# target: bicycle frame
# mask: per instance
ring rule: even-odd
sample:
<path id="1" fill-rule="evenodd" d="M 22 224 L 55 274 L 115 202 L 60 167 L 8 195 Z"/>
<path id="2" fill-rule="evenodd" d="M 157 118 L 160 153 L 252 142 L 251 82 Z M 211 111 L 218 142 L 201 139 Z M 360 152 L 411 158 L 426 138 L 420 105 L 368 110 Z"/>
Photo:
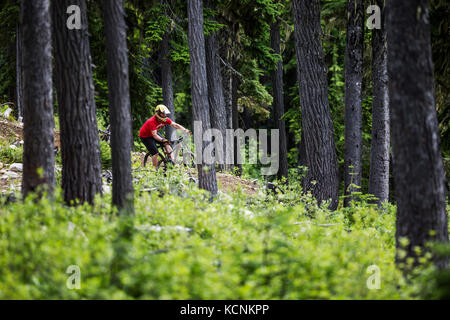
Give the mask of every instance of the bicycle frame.
<path id="1" fill-rule="evenodd" d="M 170 145 L 172 148 L 172 152 L 170 153 L 165 150 L 165 146 L 157 145 L 160 160 L 158 162 L 158 167 L 164 163 L 164 167 L 166 167 L 167 163 L 177 164 L 184 163 L 186 164 L 186 160 L 187 156 L 191 156 L 193 160 L 195 155 L 191 152 L 182 148 L 182 144 L 184 140 L 189 134 L 185 134 L 181 136 L 176 140 L 170 141 Z M 147 152 L 144 158 L 144 166 L 145 168 L 150 153 Z M 178 156 L 181 149 L 183 152 L 183 160 L 179 162 Z M 172 161 L 171 154 L 173 152 L 175 161 Z"/>

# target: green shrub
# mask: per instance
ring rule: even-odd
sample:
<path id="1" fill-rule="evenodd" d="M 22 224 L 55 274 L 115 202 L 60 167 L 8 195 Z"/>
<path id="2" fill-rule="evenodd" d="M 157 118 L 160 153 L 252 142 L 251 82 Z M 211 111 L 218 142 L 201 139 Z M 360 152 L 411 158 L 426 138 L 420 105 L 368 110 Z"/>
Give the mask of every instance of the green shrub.
<path id="1" fill-rule="evenodd" d="M 388 205 L 382 213 L 364 203 L 356 204 L 351 210 L 331 212 L 317 204 L 309 195 L 302 196 L 302 201 L 292 202 L 294 190 L 287 190 L 288 203 L 262 192 L 250 197 L 240 192 L 232 195 L 220 193 L 214 201 L 209 202 L 207 194 L 188 182 L 185 169 L 175 168 L 168 171 L 166 177 L 160 172 L 140 170 L 136 173 L 135 216 L 117 216 L 111 207 L 109 194 L 97 199 L 95 205 L 73 208 L 63 205 L 59 189 L 53 202 L 45 199 L 36 202 L 29 198 L 23 203 L 10 204 L 0 208 L 0 299 L 127 299 L 131 298 L 144 299 L 387 299 L 420 298 L 425 285 L 422 277 L 405 279 L 395 264 L 395 207 Z M 65 272 L 70 265 L 78 265 L 81 273 L 81 290 L 69 290 L 66 283 L 70 275 Z M 382 288 L 369 290 L 366 283 L 370 275 L 367 271 L 370 265 L 379 266 Z M 417 271 L 420 276 L 432 273 L 429 267 Z"/>
<path id="2" fill-rule="evenodd" d="M 103 170 L 104 169 L 110 169 L 112 165 L 112 161 L 111 150 L 110 146 L 106 141 L 100 140 L 101 161 L 101 162 Z"/>
<path id="3" fill-rule="evenodd" d="M 22 146 L 18 146 L 15 148 L 11 148 L 9 143 L 4 142 L 0 141 L 0 162 L 5 163 L 11 164 L 12 163 L 21 163 L 22 161 L 23 148 Z"/>

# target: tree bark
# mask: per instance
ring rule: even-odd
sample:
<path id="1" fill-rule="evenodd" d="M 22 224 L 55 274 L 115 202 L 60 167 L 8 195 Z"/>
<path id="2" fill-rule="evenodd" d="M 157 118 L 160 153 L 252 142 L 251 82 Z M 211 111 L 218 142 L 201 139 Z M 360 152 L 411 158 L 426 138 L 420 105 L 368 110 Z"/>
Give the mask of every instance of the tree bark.
<path id="1" fill-rule="evenodd" d="M 306 189 L 309 189 L 319 202 L 331 199 L 329 208 L 335 210 L 338 204 L 338 189 L 337 158 L 333 134 L 333 125 L 330 114 L 326 73 L 321 42 L 320 9 L 318 0 L 305 1 L 301 0 L 293 0 L 294 29 L 297 64 L 297 69 L 302 117 L 302 124 L 309 168 L 308 176 L 310 181 L 306 185 Z M 311 183 L 313 179 L 317 183 Z"/>
<path id="2" fill-rule="evenodd" d="M 69 204 L 75 204 L 87 202 L 92 203 L 96 194 L 101 194 L 102 190 L 100 155 L 98 132 L 94 96 L 94 89 L 91 66 L 91 60 L 89 44 L 86 5 L 85 0 L 59 0 L 52 2 L 53 8 L 54 43 L 55 53 L 56 84 L 59 108 L 61 141 L 62 169 L 62 186 L 64 193 L 64 200 Z M 66 23 L 68 17 L 66 10 L 71 5 L 78 5 L 81 10 L 81 29 L 69 30 Z"/>
<path id="3" fill-rule="evenodd" d="M 23 21 L 22 12 L 21 14 L 20 21 L 16 28 L 16 100 L 15 98 L 16 103 L 18 118 L 23 117 L 23 58 L 23 47 L 22 32 L 23 26 L 22 28 Z"/>
<path id="4" fill-rule="evenodd" d="M 226 113 L 227 111 L 226 125 L 228 129 L 232 129 L 233 127 L 232 110 L 232 76 L 231 71 L 227 70 L 225 69 L 227 68 L 222 68 L 222 72 L 223 88 L 225 103 Z"/>
<path id="5" fill-rule="evenodd" d="M 279 155 L 278 159 L 279 163 L 279 169 L 277 175 L 279 180 L 283 177 L 288 178 L 287 144 L 286 139 L 285 121 L 281 119 L 284 114 L 283 78 L 283 69 L 282 60 L 280 59 L 277 63 L 276 69 L 272 73 L 273 103 L 273 110 L 275 126 L 279 131 Z M 281 54 L 280 49 L 280 32 L 279 23 L 278 21 L 271 24 L 271 30 L 270 34 L 271 40 L 271 46 L 275 54 Z"/>
<path id="6" fill-rule="evenodd" d="M 9 70 L 7 71 L 8 73 L 8 77 L 10 77 L 9 74 L 11 74 L 13 69 L 14 63 L 16 61 L 17 49 L 16 50 L 17 45 L 17 41 L 13 41 L 17 39 L 17 34 L 16 32 L 16 37 L 12 37 L 9 41 L 8 46 L 5 62 L 8 66 Z M 6 89 L 7 97 L 7 102 L 15 103 L 14 104 L 13 111 L 16 116 L 18 113 L 16 99 L 16 85 L 13 81 L 9 81 L 8 86 L 4 89 Z M 8 32 L 12 34 L 12 32 L 8 30 Z M 17 32 L 17 28 L 16 26 L 16 30 Z"/>
<path id="7" fill-rule="evenodd" d="M 232 127 L 234 131 L 240 128 L 239 123 L 238 99 L 238 95 L 239 81 L 240 81 L 237 75 L 233 74 L 232 75 L 231 91 L 232 95 L 231 105 L 232 117 Z M 238 148 L 238 137 L 234 137 L 234 168 L 237 168 L 235 172 L 240 177 L 242 173 L 242 163 L 238 163 L 238 152 L 241 152 Z M 244 159 L 243 155 L 241 155 L 241 159 Z"/>
<path id="8" fill-rule="evenodd" d="M 223 152 L 222 163 L 219 163 L 219 169 L 223 170 L 226 157 L 226 143 L 227 113 L 224 95 L 223 91 L 222 78 L 220 70 L 220 63 L 218 57 L 218 46 L 215 33 L 212 33 L 206 36 L 206 65 L 208 85 L 208 94 L 210 110 L 211 123 L 211 127 L 220 131 L 222 135 L 222 145 L 216 143 L 216 149 L 222 148 Z"/>
<path id="9" fill-rule="evenodd" d="M 38 187 L 43 186 L 47 191 L 52 192 L 55 184 L 54 169 L 54 152 L 53 148 L 54 140 L 53 136 L 54 132 L 53 104 L 52 95 L 52 64 L 51 41 L 51 30 L 49 6 L 49 0 L 23 0 L 21 9 L 23 20 L 23 43 L 24 67 L 23 71 L 24 91 L 24 128 L 23 132 L 24 138 L 23 169 L 22 190 L 24 198 L 31 192 L 38 191 Z"/>
<path id="10" fill-rule="evenodd" d="M 388 86 L 386 39 L 384 0 L 376 0 L 375 3 L 381 8 L 381 18 L 382 24 L 381 29 L 372 29 L 372 43 L 373 63 L 372 67 L 373 85 L 372 124 L 371 157 L 370 164 L 369 193 L 376 197 L 375 203 L 380 205 L 389 200 L 389 165 L 390 139 L 389 116 L 389 105 Z"/>
<path id="11" fill-rule="evenodd" d="M 210 139 L 203 139 L 202 136 L 204 132 L 210 128 L 210 116 L 208 98 L 208 93 L 206 69 L 205 44 L 203 25 L 203 5 L 201 0 L 188 0 L 188 39 L 190 54 L 191 85 L 192 89 L 192 99 L 193 121 L 201 121 L 201 132 L 196 133 L 195 139 L 201 142 L 196 144 L 197 154 L 202 153 L 208 144 L 212 143 Z M 199 187 L 210 192 L 213 196 L 217 194 L 217 188 L 216 173 L 214 165 L 207 165 L 204 156 L 200 162 L 197 156 L 198 165 Z"/>
<path id="12" fill-rule="evenodd" d="M 416 246 L 423 249 L 427 241 L 448 242 L 448 218 L 446 212 L 444 174 L 435 104 L 433 67 L 431 49 L 428 0 L 412 0 L 408 1 L 392 0 L 386 3 L 387 23 L 389 94 L 393 153 L 394 176 L 396 188 L 397 208 L 396 231 L 397 248 L 402 248 L 401 239 L 406 237 L 410 241 L 404 249 L 407 253 L 404 258 L 396 257 L 401 268 L 408 257 L 412 257 L 417 265 Z M 437 266 L 445 266 L 446 261 L 438 260 Z"/>
<path id="13" fill-rule="evenodd" d="M 113 179 L 112 184 L 113 202 L 119 209 L 131 214 L 133 211 L 133 204 L 134 200 L 131 167 L 132 133 L 132 126 L 129 91 L 128 64 L 128 54 L 126 38 L 126 33 L 125 14 L 123 4 L 123 0 L 104 0 L 104 13 L 106 42 L 107 64 L 107 70 L 109 93 L 109 104 L 111 132 L 112 171 Z"/>
<path id="14" fill-rule="evenodd" d="M 344 206 L 349 206 L 350 201 L 356 199 L 351 196 L 352 192 L 356 192 L 360 191 L 361 181 L 361 173 L 362 167 L 361 163 L 362 153 L 362 84 L 363 74 L 362 70 L 363 54 L 364 30 L 364 13 L 363 0 L 347 0 L 347 27 L 346 42 L 345 65 L 345 130 L 344 173 L 344 192 L 346 196 L 344 200 Z"/>
<path id="15" fill-rule="evenodd" d="M 170 39 L 170 33 L 166 32 L 162 39 L 161 46 L 161 51 L 160 55 L 161 65 L 162 90 L 163 96 L 163 104 L 167 106 L 171 113 L 170 112 L 169 118 L 174 121 L 175 119 L 174 97 L 173 88 L 173 81 L 171 64 L 169 55 Z M 175 129 L 170 126 L 165 126 L 165 130 L 166 136 L 169 140 L 175 140 Z"/>

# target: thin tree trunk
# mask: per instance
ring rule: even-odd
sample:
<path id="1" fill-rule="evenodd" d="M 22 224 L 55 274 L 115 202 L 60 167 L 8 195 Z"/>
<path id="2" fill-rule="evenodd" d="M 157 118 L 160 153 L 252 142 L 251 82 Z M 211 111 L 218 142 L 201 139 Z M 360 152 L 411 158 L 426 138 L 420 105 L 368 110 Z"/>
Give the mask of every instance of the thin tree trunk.
<path id="1" fill-rule="evenodd" d="M 231 91 L 232 89 L 232 103 L 231 107 L 232 111 L 232 117 L 233 131 L 239 129 L 239 121 L 238 100 L 238 96 L 239 78 L 234 73 L 232 76 Z M 234 167 L 237 168 L 236 173 L 239 177 L 242 173 L 242 163 L 238 163 L 238 158 L 239 160 L 238 154 L 240 151 L 238 148 L 238 140 L 237 142 L 238 137 L 234 137 Z M 243 155 L 241 155 L 240 159 L 244 159 Z"/>
<path id="2" fill-rule="evenodd" d="M 96 194 L 101 194 L 102 188 L 99 141 L 94 96 L 94 89 L 91 66 L 91 60 L 89 44 L 86 5 L 85 0 L 60 0 L 52 2 L 53 10 L 54 42 L 55 54 L 56 84 L 59 108 L 61 141 L 62 169 L 62 186 L 64 193 L 64 200 L 69 204 L 76 204 L 86 202 L 93 203 Z M 81 30 L 71 30 L 66 26 L 67 16 L 66 10 L 71 5 L 78 5 L 81 10 Z"/>
<path id="3" fill-rule="evenodd" d="M 302 116 L 302 124 L 309 168 L 306 189 L 309 189 L 319 202 L 331 199 L 329 209 L 335 209 L 338 204 L 338 185 L 337 158 L 333 134 L 333 124 L 331 118 L 328 99 L 328 91 L 326 73 L 326 67 L 324 62 L 321 42 L 320 9 L 318 0 L 305 1 L 293 0 L 294 29 L 300 99 Z"/>
<path id="4" fill-rule="evenodd" d="M 253 127 L 252 126 L 251 112 L 247 106 L 243 106 L 242 118 L 243 122 L 243 127 L 244 131 L 249 129 Z"/>
<path id="5" fill-rule="evenodd" d="M 226 129 L 233 129 L 232 118 L 232 79 L 231 72 L 222 65 L 221 72 L 224 98 L 226 114 Z M 232 150 L 233 146 L 226 145 L 226 154 L 230 154 L 235 151 Z M 229 171 L 233 168 L 231 164 L 226 164 L 224 169 Z"/>
<path id="6" fill-rule="evenodd" d="M 123 0 L 104 0 L 104 9 L 107 61 L 107 69 L 109 92 L 109 104 L 111 128 L 111 138 L 112 168 L 113 180 L 112 184 L 113 202 L 119 209 L 131 214 L 133 211 L 133 189 L 131 167 L 132 133 L 132 127 L 129 92 L 128 63 L 128 54 L 126 38 L 126 31 L 125 16 L 123 4 Z"/>
<path id="7" fill-rule="evenodd" d="M 448 242 L 448 219 L 446 210 L 444 174 L 435 104 L 433 66 L 431 48 L 428 0 L 411 0 L 407 1 L 391 0 L 386 3 L 387 23 L 389 94 L 394 165 L 394 176 L 396 188 L 397 208 L 396 233 L 397 247 L 406 250 L 406 257 L 396 257 L 401 267 L 408 257 L 413 257 L 416 265 L 418 263 L 415 247 L 424 248 L 427 241 Z M 402 239 L 406 237 L 409 241 L 405 248 L 401 247 Z M 443 266 L 447 263 L 440 259 L 437 266 Z"/>
<path id="8" fill-rule="evenodd" d="M 161 46 L 161 51 L 160 55 L 161 65 L 162 88 L 163 98 L 163 104 L 167 106 L 171 113 L 170 112 L 169 118 L 174 121 L 175 119 L 174 97 L 173 88 L 173 81 L 171 64 L 169 55 L 170 39 L 170 33 L 166 32 L 162 39 Z M 165 130 L 166 136 L 169 140 L 175 140 L 175 129 L 170 126 L 165 126 Z"/>
<path id="9" fill-rule="evenodd" d="M 275 126 L 279 131 L 279 151 L 280 153 L 278 158 L 279 164 L 279 169 L 277 175 L 279 180 L 283 177 L 288 178 L 287 146 L 286 137 L 285 121 L 281 119 L 284 114 L 283 80 L 283 69 L 282 60 L 278 60 L 276 69 L 272 73 L 273 103 L 273 107 Z M 279 21 L 271 24 L 271 46 L 275 54 L 280 54 L 280 34 Z"/>
<path id="10" fill-rule="evenodd" d="M 362 69 L 363 55 L 364 29 L 364 15 L 363 0 L 347 0 L 347 29 L 346 42 L 345 65 L 345 138 L 344 167 L 344 181 L 345 193 L 348 197 L 344 198 L 344 206 L 349 206 L 350 201 L 356 199 L 350 196 L 352 192 L 356 192 L 360 191 L 361 181 L 361 173 L 362 167 L 361 163 L 362 151 L 362 78 L 363 74 Z"/>
<path id="11" fill-rule="evenodd" d="M 218 166 L 221 171 L 224 167 L 224 161 L 226 158 L 226 143 L 227 113 L 224 95 L 223 91 L 222 78 L 220 70 L 220 63 L 218 57 L 218 46 L 215 33 L 212 33 L 206 36 L 206 65 L 208 84 L 208 94 L 210 109 L 211 127 L 220 131 L 222 135 L 221 145 L 216 142 L 215 146 L 218 151 L 220 147 L 223 151 L 222 162 Z"/>
<path id="12" fill-rule="evenodd" d="M 372 69 L 373 81 L 372 125 L 371 157 L 370 164 L 369 193 L 378 198 L 374 201 L 379 204 L 389 201 L 389 163 L 390 141 L 389 114 L 388 78 L 387 69 L 386 32 L 384 20 L 385 13 L 384 6 L 384 0 L 376 0 L 376 4 L 380 7 L 382 24 L 381 29 L 373 29 L 372 34 L 372 41 L 373 63 Z"/>
<path id="13" fill-rule="evenodd" d="M 9 40 L 6 58 L 6 61 L 5 61 L 8 66 L 9 70 L 7 71 L 9 75 L 10 74 L 10 70 L 12 70 L 11 66 L 14 66 L 14 62 L 16 61 L 17 41 L 12 41 L 15 40 L 17 36 L 16 37 Z M 7 102 L 8 102 L 14 103 L 13 112 L 17 117 L 18 113 L 16 99 L 16 85 L 13 81 L 9 81 L 8 85 L 5 91 L 7 92 Z M 16 26 L 16 30 L 17 32 L 17 28 Z M 8 32 L 12 32 L 8 30 Z"/>
<path id="14" fill-rule="evenodd" d="M 21 14 L 20 21 L 16 28 L 16 101 L 16 105 L 17 109 L 18 119 L 22 117 L 23 119 L 23 60 L 23 47 L 22 32 L 23 26 L 22 28 L 23 19 Z"/>
<path id="15" fill-rule="evenodd" d="M 232 107 L 232 75 L 230 71 L 225 68 L 223 68 L 222 75 L 223 82 L 223 86 L 225 102 L 225 106 L 227 114 L 226 125 L 228 129 L 232 129 L 233 128 Z"/>
<path id="16" fill-rule="evenodd" d="M 52 63 L 51 40 L 51 30 L 49 6 L 49 0 L 22 0 L 23 33 L 24 77 L 24 128 L 23 132 L 24 136 L 23 170 L 22 189 L 24 199 L 30 192 L 39 191 L 38 187 L 42 186 L 52 193 L 55 184 L 54 169 L 53 133 L 54 129 L 52 90 Z"/>
<path id="17" fill-rule="evenodd" d="M 208 93 L 206 69 L 205 44 L 203 25 L 203 6 L 201 0 L 188 0 L 188 39 L 190 54 L 191 85 L 192 89 L 192 99 L 193 121 L 201 121 L 201 132 L 193 132 L 197 135 L 194 138 L 200 143 L 196 143 L 196 148 L 197 154 L 202 153 L 206 146 L 212 142 L 202 138 L 204 132 L 210 128 L 210 116 L 208 98 Z M 199 180 L 199 187 L 210 192 L 213 196 L 217 194 L 217 188 L 216 173 L 214 165 L 210 165 L 206 164 L 206 160 L 203 156 L 201 163 L 197 163 Z"/>

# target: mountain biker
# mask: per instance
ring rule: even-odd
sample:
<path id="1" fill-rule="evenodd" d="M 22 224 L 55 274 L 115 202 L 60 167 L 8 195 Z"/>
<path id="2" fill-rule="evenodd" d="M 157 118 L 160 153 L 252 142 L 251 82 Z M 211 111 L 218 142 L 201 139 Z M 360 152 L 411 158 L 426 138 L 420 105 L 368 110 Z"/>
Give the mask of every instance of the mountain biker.
<path id="1" fill-rule="evenodd" d="M 165 125 L 169 125 L 176 129 L 184 130 L 187 134 L 191 132 L 189 130 L 171 120 L 168 116 L 170 113 L 169 109 L 163 104 L 158 104 L 155 109 L 155 115 L 148 119 L 140 129 L 139 136 L 149 152 L 151 154 L 153 166 L 156 168 L 158 167 L 158 152 L 156 144 L 157 143 L 164 146 L 166 150 L 170 155 L 173 162 L 174 160 L 169 140 L 165 138 L 158 134 L 158 130 L 162 129 Z"/>

